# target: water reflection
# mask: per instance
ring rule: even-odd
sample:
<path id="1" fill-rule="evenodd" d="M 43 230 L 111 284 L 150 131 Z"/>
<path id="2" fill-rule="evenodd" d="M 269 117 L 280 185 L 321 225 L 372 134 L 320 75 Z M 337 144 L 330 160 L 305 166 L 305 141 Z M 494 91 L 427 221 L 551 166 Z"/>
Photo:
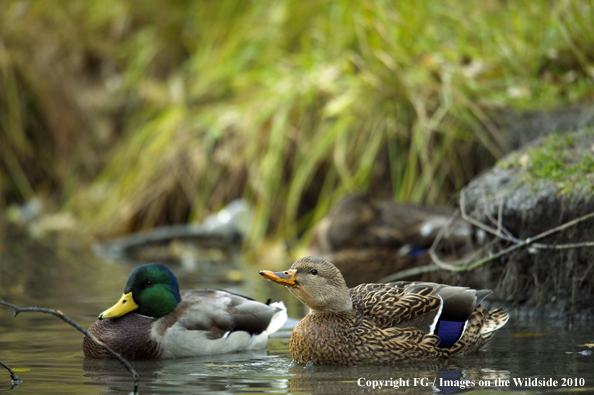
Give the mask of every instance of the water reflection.
<path id="1" fill-rule="evenodd" d="M 274 392 L 273 390 L 284 389 L 284 393 L 290 384 L 287 372 L 290 362 L 281 357 L 269 356 L 267 350 L 259 350 L 241 353 L 207 357 L 159 361 L 137 361 L 131 362 L 141 378 L 139 390 L 142 394 L 161 393 L 165 390 L 170 394 L 193 392 L 199 392 L 225 394 L 248 392 Z M 84 384 L 97 386 L 107 390 L 120 391 L 133 388 L 132 380 L 128 372 L 123 371 L 119 363 L 109 360 L 94 360 L 85 358 L 83 362 L 84 376 L 90 380 Z"/>
<path id="2" fill-rule="evenodd" d="M 570 390 L 594 390 L 594 358 L 588 345 L 594 343 L 594 335 L 590 327 L 584 326 L 571 330 L 548 323 L 520 323 L 512 321 L 499 331 L 486 348 L 478 353 L 445 361 L 388 366 L 348 367 L 310 366 L 293 364 L 288 353 L 289 329 L 272 335 L 266 351 L 154 362 L 134 361 L 133 365 L 140 375 L 140 394 L 164 394 L 208 393 L 212 394 L 253 393 L 283 394 L 294 393 L 344 394 L 357 393 L 431 393 L 450 394 L 483 391 L 546 393 Z M 116 361 L 84 360 L 81 347 L 82 335 L 56 318 L 39 314 L 22 314 L 13 319 L 11 309 L 1 306 L 0 311 L 0 359 L 13 368 L 24 382 L 12 394 L 84 394 L 129 393 L 134 386 L 130 374 Z M 121 294 L 131 266 L 107 262 L 90 256 L 37 245 L 19 245 L 12 242 L 0 247 L 0 297 L 20 306 L 37 306 L 59 309 L 85 327 L 90 326 L 98 314 L 113 303 L 113 299 Z M 248 280 L 232 288 L 227 284 L 218 286 L 262 300 L 284 300 L 289 307 L 289 315 L 295 317 L 302 315 L 302 305 L 284 289 L 261 280 L 255 268 L 247 266 L 244 270 Z M 552 379 L 560 381 L 556 387 L 537 387 L 513 382 L 522 378 Z M 199 278 L 180 275 L 180 282 L 184 288 L 213 287 L 217 284 L 198 284 Z M 9 374 L 0 370 L 0 391 L 10 389 Z M 584 385 L 575 382 L 569 387 L 561 387 L 562 378 L 583 379 Z M 497 379 L 509 381 L 508 385 L 479 386 L 480 380 L 495 383 Z M 393 380 L 391 385 L 373 389 L 374 381 Z M 398 378 L 408 382 L 395 391 L 393 383 Z M 460 385 L 461 381 L 475 381 L 475 386 Z"/>
<path id="3" fill-rule="evenodd" d="M 509 377 L 509 370 L 495 371 L 483 368 L 473 357 L 448 360 L 390 366 L 333 367 L 325 366 L 306 366 L 294 364 L 289 368 L 291 391 L 326 394 L 382 393 L 393 393 L 395 389 L 401 394 L 414 393 L 430 393 L 451 394 L 463 392 L 469 389 L 482 389 L 487 388 L 486 381 L 493 382 L 495 377 Z"/>
<path id="4" fill-rule="evenodd" d="M 594 388 L 594 362 L 592 356 L 582 352 L 587 341 L 591 341 L 593 336 L 588 329 L 568 331 L 551 328 L 544 336 L 535 338 L 514 338 L 514 334 L 530 329 L 543 330 L 541 326 L 512 324 L 496 336 L 486 349 L 481 352 L 448 360 L 387 366 L 364 366 L 352 367 L 310 366 L 293 363 L 287 353 L 290 331 L 284 331 L 278 336 L 271 339 L 268 351 L 263 351 L 179 360 L 132 363 L 141 376 L 140 392 L 144 394 L 202 392 L 217 394 L 246 393 L 306 393 L 319 394 L 396 393 L 409 394 L 415 393 L 455 394 L 473 391 L 527 391 L 534 393 L 569 390 L 588 390 Z M 84 377 L 90 380 L 84 384 L 98 387 L 105 391 L 124 391 L 132 389 L 132 381 L 129 374 L 115 361 L 83 360 Z M 522 385 L 514 381 L 525 378 L 555 379 L 559 381 L 555 387 L 536 387 L 532 385 Z M 584 378 L 584 386 L 562 387 L 560 380 L 564 377 Z"/>

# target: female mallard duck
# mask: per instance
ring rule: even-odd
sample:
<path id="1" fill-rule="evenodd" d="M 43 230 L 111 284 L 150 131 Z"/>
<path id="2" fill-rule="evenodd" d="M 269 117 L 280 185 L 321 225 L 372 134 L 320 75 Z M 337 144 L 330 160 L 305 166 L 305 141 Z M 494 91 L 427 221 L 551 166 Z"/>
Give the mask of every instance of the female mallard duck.
<path id="1" fill-rule="evenodd" d="M 460 248 L 470 244 L 471 234 L 470 226 L 462 220 L 450 221 L 452 213 L 442 208 L 431 208 L 397 203 L 393 201 L 373 199 L 364 195 L 349 195 L 337 203 L 317 227 L 309 252 L 313 255 L 321 256 L 333 262 L 342 272 L 348 285 L 353 286 L 366 282 L 373 282 L 398 271 L 430 263 L 430 258 L 426 251 L 431 246 L 440 230 L 449 224 L 448 231 L 443 235 L 442 244 L 448 252 L 457 252 Z"/>
<path id="2" fill-rule="evenodd" d="M 281 303 L 264 304 L 239 295 L 219 290 L 182 290 L 180 295 L 177 279 L 171 271 L 161 264 L 153 263 L 139 266 L 130 273 L 124 290 L 124 294 L 117 304 L 99 315 L 99 319 L 87 330 L 94 336 L 127 359 L 162 359 L 199 356 L 265 348 L 268 335 L 281 327 L 287 318 L 285 306 Z M 95 358 L 111 358 L 110 354 L 89 339 L 84 337 L 83 348 L 85 356 Z"/>
<path id="3" fill-rule="evenodd" d="M 502 309 L 487 311 L 479 304 L 491 291 L 429 283 L 399 282 L 383 284 L 363 284 L 351 289 L 347 288 L 340 271 L 331 263 L 319 257 L 306 257 L 295 262 L 289 270 L 281 272 L 261 271 L 262 277 L 286 286 L 299 300 L 310 308 L 310 313 L 298 323 L 290 338 L 290 352 L 296 362 L 335 365 L 389 364 L 403 361 L 445 358 L 477 350 L 489 340 L 493 334 L 508 321 L 508 313 Z"/>

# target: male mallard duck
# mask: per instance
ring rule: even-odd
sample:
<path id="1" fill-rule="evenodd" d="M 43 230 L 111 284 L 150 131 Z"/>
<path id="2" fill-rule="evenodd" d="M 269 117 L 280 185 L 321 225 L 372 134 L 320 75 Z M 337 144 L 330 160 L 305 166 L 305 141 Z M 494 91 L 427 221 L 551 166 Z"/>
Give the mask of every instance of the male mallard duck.
<path id="1" fill-rule="evenodd" d="M 299 300 L 310 308 L 310 313 L 298 323 L 290 338 L 290 352 L 296 362 L 335 365 L 389 364 L 405 361 L 446 358 L 459 354 L 475 351 L 487 342 L 495 332 L 508 321 L 508 313 L 502 309 L 487 311 L 479 304 L 492 291 L 471 289 L 431 283 L 398 282 L 383 284 L 363 284 L 351 289 L 347 287 L 339 270 L 331 263 L 319 257 L 304 257 L 295 262 L 289 270 L 281 272 L 261 271 L 262 277 L 286 286 Z"/>
<path id="2" fill-rule="evenodd" d="M 207 355 L 265 348 L 268 335 L 281 327 L 287 318 L 285 306 L 281 303 L 264 304 L 242 296 L 219 290 L 185 290 L 179 291 L 177 279 L 171 271 L 161 264 L 152 263 L 139 266 L 130 273 L 121 299 L 112 307 L 99 315 L 99 319 L 89 328 L 89 332 L 126 359 L 164 359 Z M 87 338 L 83 339 L 83 349 L 85 356 L 95 358 L 111 358 L 110 354 Z"/>
<path id="3" fill-rule="evenodd" d="M 309 252 L 313 255 L 321 256 L 333 262 L 342 272 L 348 285 L 353 286 L 366 282 L 373 282 L 398 271 L 430 263 L 430 258 L 426 251 L 431 245 L 442 228 L 449 224 L 449 229 L 443 236 L 442 244 L 452 251 L 456 251 L 462 247 L 470 244 L 471 228 L 467 223 L 461 220 L 454 221 L 450 224 L 452 213 L 444 208 L 431 208 L 406 204 L 402 204 L 387 200 L 377 200 L 364 195 L 348 195 L 337 203 L 317 227 Z"/>

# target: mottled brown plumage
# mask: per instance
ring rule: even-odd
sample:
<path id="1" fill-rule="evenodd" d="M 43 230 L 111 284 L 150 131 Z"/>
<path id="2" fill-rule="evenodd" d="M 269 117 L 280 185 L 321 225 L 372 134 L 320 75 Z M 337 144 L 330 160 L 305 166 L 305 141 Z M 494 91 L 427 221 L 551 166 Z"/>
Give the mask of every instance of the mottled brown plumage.
<path id="1" fill-rule="evenodd" d="M 319 257 L 306 257 L 295 262 L 290 270 L 282 272 L 260 271 L 263 277 L 286 286 L 298 299 L 310 307 L 310 313 L 295 327 L 290 340 L 290 352 L 296 362 L 338 365 L 389 364 L 415 360 L 426 360 L 451 357 L 458 354 L 475 351 L 488 341 L 495 331 L 507 322 L 508 314 L 501 309 L 488 312 L 478 303 L 492 291 L 465 288 L 432 283 L 397 282 L 385 284 L 363 284 L 348 290 L 339 270 L 331 263 Z"/>
<path id="2" fill-rule="evenodd" d="M 361 195 L 348 195 L 337 203 L 317 227 L 309 252 L 313 255 L 324 257 L 335 264 L 342 272 L 348 286 L 353 286 L 367 282 L 373 282 L 398 271 L 430 263 L 430 257 L 423 251 L 430 247 L 440 230 L 449 223 L 452 214 L 448 209 L 398 203 L 390 200 L 380 200 Z M 470 226 L 463 221 L 457 220 L 450 224 L 450 230 L 443 235 L 443 245 L 448 253 L 459 250 L 470 243 Z"/>

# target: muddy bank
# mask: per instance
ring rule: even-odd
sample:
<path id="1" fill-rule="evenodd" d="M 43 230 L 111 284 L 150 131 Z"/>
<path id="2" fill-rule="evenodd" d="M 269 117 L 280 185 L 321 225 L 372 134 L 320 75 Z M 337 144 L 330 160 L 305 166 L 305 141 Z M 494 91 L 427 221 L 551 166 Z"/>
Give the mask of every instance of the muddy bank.
<path id="1" fill-rule="evenodd" d="M 594 129 L 586 129 L 576 132 L 555 134 L 539 139 L 499 161 L 497 165 L 472 181 L 462 190 L 460 202 L 470 216 L 492 228 L 500 228 L 509 232 L 510 238 L 527 239 L 594 211 Z M 487 263 L 471 272 L 448 272 L 442 271 L 428 275 L 433 280 L 470 285 L 477 287 L 489 287 L 495 290 L 495 303 L 509 306 L 516 317 L 529 319 L 536 318 L 553 318 L 569 322 L 575 321 L 594 320 L 594 307 L 589 299 L 594 292 L 594 250 L 593 246 L 559 249 L 570 243 L 584 243 L 594 241 L 594 219 L 590 219 L 570 228 L 553 234 L 539 241 L 549 248 L 521 248 L 508 255 Z M 493 243 L 484 253 L 495 253 L 513 245 L 515 241 L 505 240 L 487 233 L 483 245 Z"/>

